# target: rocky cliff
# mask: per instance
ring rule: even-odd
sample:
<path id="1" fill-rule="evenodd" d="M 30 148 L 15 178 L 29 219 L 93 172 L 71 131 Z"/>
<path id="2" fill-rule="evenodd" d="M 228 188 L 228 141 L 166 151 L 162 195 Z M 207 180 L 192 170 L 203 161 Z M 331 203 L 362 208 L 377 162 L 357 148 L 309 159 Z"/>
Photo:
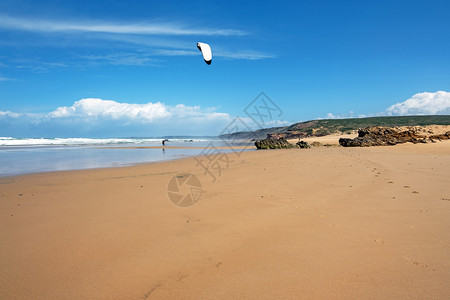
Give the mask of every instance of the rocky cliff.
<path id="1" fill-rule="evenodd" d="M 394 127 L 372 126 L 358 130 L 358 137 L 353 139 L 343 138 L 339 139 L 339 145 L 346 147 L 356 147 L 379 146 L 393 145 L 410 142 L 413 143 L 423 143 L 434 142 L 437 140 L 446 140 L 450 139 L 450 131 L 442 132 L 442 126 L 438 131 L 432 126 L 410 126 Z"/>
<path id="2" fill-rule="evenodd" d="M 434 115 L 430 116 L 395 116 L 379 117 L 361 118 L 339 119 L 328 119 L 312 120 L 293 124 L 289 126 L 268 128 L 260 129 L 255 131 L 237 132 L 219 135 L 223 139 L 238 139 L 257 140 L 266 138 L 271 138 L 276 139 L 280 138 L 291 139 L 300 139 L 308 137 L 318 137 L 333 134 L 344 134 L 355 133 L 360 128 L 365 128 L 371 126 L 382 126 L 386 127 L 403 126 L 424 126 L 433 124 L 436 125 L 450 125 L 450 115 Z"/>

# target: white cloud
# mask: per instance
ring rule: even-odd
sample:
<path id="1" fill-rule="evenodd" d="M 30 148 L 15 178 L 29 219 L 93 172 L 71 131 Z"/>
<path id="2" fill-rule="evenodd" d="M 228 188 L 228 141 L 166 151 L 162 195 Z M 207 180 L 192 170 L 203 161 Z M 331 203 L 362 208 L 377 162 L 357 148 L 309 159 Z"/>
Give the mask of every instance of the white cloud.
<path id="1" fill-rule="evenodd" d="M 214 55 L 220 57 L 222 57 L 230 59 L 235 59 L 254 60 L 258 60 L 272 58 L 276 58 L 276 56 L 271 54 L 263 53 L 257 51 L 247 50 L 225 51 L 218 50 Z"/>
<path id="2" fill-rule="evenodd" d="M 242 36 L 248 34 L 242 30 L 227 29 L 206 29 L 191 28 L 187 26 L 173 23 L 164 22 L 125 24 L 102 22 L 67 22 L 52 20 L 26 19 L 0 15 L 0 28 L 37 32 L 89 32 L 104 33 L 127 34 L 156 35 L 187 35 L 226 36 Z"/>
<path id="3" fill-rule="evenodd" d="M 156 50 L 155 53 L 156 55 L 167 56 L 192 56 L 199 55 L 199 52 L 195 50 L 186 50 L 180 49 L 172 50 L 166 49 Z"/>
<path id="4" fill-rule="evenodd" d="M 200 52 L 192 45 L 192 41 L 185 41 L 152 37 L 133 35 L 109 35 L 102 38 L 123 42 L 150 47 L 155 49 L 150 54 L 157 56 L 196 56 Z M 213 57 L 222 57 L 227 59 L 258 60 L 272 58 L 276 58 L 276 55 L 266 53 L 249 49 L 242 49 L 240 48 L 231 50 L 227 50 L 213 44 Z"/>
<path id="5" fill-rule="evenodd" d="M 364 115 L 355 115 L 354 111 L 350 111 L 347 113 L 343 114 L 337 113 L 339 114 L 327 113 L 327 114 L 325 118 L 328 119 L 337 119 L 354 118 L 362 118 L 366 116 Z M 322 118 L 317 118 L 320 119 L 324 119 Z"/>
<path id="6" fill-rule="evenodd" d="M 226 113 L 221 113 L 210 111 L 205 112 L 201 110 L 200 106 L 187 106 L 183 104 L 179 104 L 174 107 L 169 108 L 169 112 L 172 117 L 184 119 L 188 118 L 208 120 L 221 119 L 230 119 L 230 115 Z"/>
<path id="7" fill-rule="evenodd" d="M 280 127 L 290 125 L 293 123 L 285 120 L 270 120 L 272 121 L 265 122 L 264 125 L 265 128 L 274 127 Z"/>
<path id="8" fill-rule="evenodd" d="M 84 33 L 82 38 L 92 38 L 97 39 L 110 40 L 147 46 L 154 48 L 155 55 L 176 56 L 191 55 L 195 55 L 195 51 L 190 50 L 192 46 L 183 41 L 178 40 L 183 36 L 191 36 L 195 35 L 202 36 L 245 36 L 251 34 L 242 30 L 222 28 L 210 28 L 209 26 L 197 27 L 188 26 L 179 22 L 166 22 L 156 21 L 152 22 L 128 23 L 110 22 L 99 20 L 70 21 L 26 18 L 14 17 L 0 14 L 0 29 L 16 30 L 40 33 L 44 32 L 49 33 L 63 33 L 66 35 L 70 33 Z M 257 60 L 277 57 L 273 55 L 252 50 L 239 49 L 231 50 L 216 48 L 214 55 L 218 57 L 222 57 L 232 59 Z M 155 47 L 164 48 L 171 48 L 175 50 L 159 49 L 155 49 Z"/>
<path id="9" fill-rule="evenodd" d="M 130 103 L 123 103 L 111 100 L 106 100 L 94 98 L 86 98 L 75 102 L 70 106 L 62 106 L 48 113 L 35 114 L 27 113 L 16 113 L 8 111 L 0 111 L 0 136 L 49 136 L 64 137 L 95 136 L 100 137 L 149 136 L 178 135 L 218 135 L 232 119 L 229 114 L 216 112 L 214 108 L 202 108 L 198 106 L 190 106 L 182 104 L 172 106 L 159 102 L 150 102 L 142 104 Z"/>
<path id="10" fill-rule="evenodd" d="M 1 77 L 0 75 L 0 81 L 12 81 L 13 79 L 5 77 Z"/>
<path id="11" fill-rule="evenodd" d="M 338 114 L 328 113 L 326 118 L 330 119 L 353 118 L 360 118 L 399 115 L 443 115 L 450 114 L 450 92 L 440 91 L 432 93 L 428 92 L 418 93 L 406 100 L 392 105 L 384 111 L 375 113 L 362 114 L 356 115 L 351 111 L 347 114 Z"/>
<path id="12" fill-rule="evenodd" d="M 327 114 L 326 118 L 330 119 L 334 119 L 339 117 L 337 116 L 335 116 L 335 115 L 331 113 L 327 113 Z"/>
<path id="13" fill-rule="evenodd" d="M 60 107 L 46 115 L 51 118 L 71 117 L 92 118 L 104 117 L 114 119 L 126 119 L 146 121 L 149 122 L 169 116 L 170 114 L 166 106 L 159 102 L 156 103 L 138 104 L 120 103 L 115 101 L 92 98 L 88 98 L 77 101 L 70 107 Z"/>
<path id="14" fill-rule="evenodd" d="M 94 98 L 86 98 L 75 102 L 72 106 L 66 107 L 59 107 L 45 116 L 48 118 L 66 118 L 71 117 L 95 120 L 101 118 L 116 120 L 120 119 L 129 121 L 133 121 L 141 123 L 149 123 L 161 120 L 175 119 L 180 120 L 205 120 L 228 119 L 230 118 L 229 114 L 202 110 L 200 106 L 187 106 L 183 104 L 179 104 L 175 106 L 168 106 L 160 102 L 153 103 L 151 102 L 144 104 L 121 103 L 111 100 L 106 100 Z"/>
<path id="15" fill-rule="evenodd" d="M 109 64 L 116 65 L 137 66 L 144 66 L 153 65 L 161 61 L 160 60 L 151 58 L 147 55 L 138 54 L 132 53 L 114 53 L 116 54 L 100 55 L 93 55 L 83 56 L 82 58 L 86 59 L 90 61 L 94 64 Z"/>
<path id="16" fill-rule="evenodd" d="M 114 49 L 117 49 L 117 43 L 145 48 L 136 53 L 124 53 L 89 55 L 82 55 L 78 56 L 96 64 L 129 65 L 158 65 L 158 59 L 151 57 L 166 56 L 193 56 L 198 54 L 190 36 L 207 36 L 214 38 L 220 36 L 237 37 L 251 34 L 241 30 L 222 28 L 210 28 L 209 26 L 197 27 L 188 26 L 179 22 L 162 22 L 158 21 L 142 23 L 129 23 L 109 22 L 100 20 L 70 21 L 13 17 L 0 14 L 0 29 L 27 31 L 35 33 L 60 33 L 59 37 L 64 43 L 47 38 L 38 42 L 41 47 L 44 42 L 54 47 L 66 46 L 72 42 L 78 45 L 85 43 L 87 47 L 104 46 L 105 43 L 114 42 Z M 275 55 L 249 49 L 222 49 L 214 44 L 213 56 L 229 59 L 246 60 L 257 60 L 275 58 Z M 57 67 L 62 65 L 52 65 L 41 62 L 34 63 L 18 67 L 27 67 L 39 71 L 45 71 L 50 67 Z M 27 41 L 20 41 L 21 46 Z"/>
<path id="17" fill-rule="evenodd" d="M 228 51 L 217 50 L 213 49 L 213 57 L 221 57 L 229 59 L 257 60 L 271 58 L 275 58 L 274 55 L 267 54 L 255 51 L 248 50 L 244 50 L 240 49 L 232 52 Z M 159 50 L 155 52 L 155 54 L 165 56 L 193 56 L 198 55 L 198 51 L 192 50 L 183 50 L 179 49 L 175 50 L 163 49 L 164 50 Z"/>
<path id="18" fill-rule="evenodd" d="M 438 91 L 434 93 L 425 92 L 423 93 L 418 93 L 414 95 L 410 98 L 402 102 L 395 104 L 391 106 L 386 110 L 387 114 L 392 115 L 427 115 L 446 114 L 450 114 L 450 93 L 443 91 Z"/>
<path id="19" fill-rule="evenodd" d="M 0 111 L 0 117 L 9 117 L 16 118 L 20 117 L 20 114 L 8 111 Z"/>

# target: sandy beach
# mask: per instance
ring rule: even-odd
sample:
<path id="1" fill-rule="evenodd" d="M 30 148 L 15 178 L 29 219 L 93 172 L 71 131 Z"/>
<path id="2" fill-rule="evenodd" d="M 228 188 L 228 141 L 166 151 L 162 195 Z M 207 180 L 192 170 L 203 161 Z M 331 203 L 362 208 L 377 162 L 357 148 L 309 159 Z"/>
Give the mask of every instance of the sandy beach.
<path id="1" fill-rule="evenodd" d="M 127 167 L 46 173 L 0 178 L 0 265 L 0 299 L 381 299 L 448 299 L 450 289 L 450 141 L 436 143 L 363 148 L 319 147 L 308 149 L 266 150 L 226 154 L 231 164 L 214 178 L 200 167 L 194 157 L 164 162 Z M 173 177 L 183 173 L 195 174 L 201 183 L 202 193 L 195 206 L 181 208 L 169 201 L 168 186 Z"/>

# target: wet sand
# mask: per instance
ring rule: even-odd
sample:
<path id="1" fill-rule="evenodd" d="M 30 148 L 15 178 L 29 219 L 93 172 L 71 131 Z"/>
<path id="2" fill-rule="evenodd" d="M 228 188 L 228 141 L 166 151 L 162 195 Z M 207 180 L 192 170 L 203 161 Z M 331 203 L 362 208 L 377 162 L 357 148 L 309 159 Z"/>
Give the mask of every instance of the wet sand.
<path id="1" fill-rule="evenodd" d="M 110 146 L 112 147 L 103 147 L 100 149 L 203 149 L 206 147 L 190 146 L 191 147 L 183 146 L 126 146 L 114 147 Z M 255 149 L 255 146 L 251 145 L 247 146 L 217 146 L 219 147 L 214 146 L 214 149 L 228 150 L 232 149 L 239 150 L 245 149 L 248 150 Z"/>
<path id="2" fill-rule="evenodd" d="M 317 299 L 448 299 L 450 290 L 450 140 L 433 144 L 407 144 L 390 147 L 355 148 L 321 147 L 306 149 L 272 150 L 227 154 L 231 164 L 215 180 L 198 165 L 195 158 L 127 167 L 37 174 L 0 179 L 0 299 Z M 202 193 L 197 203 L 191 207 L 179 208 L 169 201 L 167 190 L 170 180 L 179 173 L 193 173 L 201 181 Z"/>

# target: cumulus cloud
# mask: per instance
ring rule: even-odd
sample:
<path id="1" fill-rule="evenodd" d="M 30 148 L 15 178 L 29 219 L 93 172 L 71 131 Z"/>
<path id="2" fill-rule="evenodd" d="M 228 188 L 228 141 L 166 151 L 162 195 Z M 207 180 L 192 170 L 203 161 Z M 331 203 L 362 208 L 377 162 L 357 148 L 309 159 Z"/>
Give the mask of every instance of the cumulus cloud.
<path id="1" fill-rule="evenodd" d="M 346 114 L 338 114 L 328 113 L 326 117 L 328 119 L 355 118 L 377 117 L 384 116 L 420 115 L 443 115 L 450 114 L 450 92 L 438 91 L 433 93 L 429 92 L 418 93 L 406 100 L 392 105 L 382 112 L 362 114 L 355 115 L 353 110 Z"/>
<path id="2" fill-rule="evenodd" d="M 341 118 L 341 115 L 336 115 L 332 113 L 327 113 L 326 118 L 329 119 L 337 119 Z"/>
<path id="3" fill-rule="evenodd" d="M 362 118 L 367 116 L 365 115 L 355 115 L 354 111 L 350 111 L 347 113 L 342 114 L 340 113 L 334 113 L 336 114 L 331 113 L 327 113 L 325 119 L 338 119 L 355 118 Z M 318 119 L 322 119 L 324 118 L 320 118 Z"/>
<path id="4" fill-rule="evenodd" d="M 16 118 L 20 116 L 20 114 L 8 111 L 0 111 L 0 117 L 7 117 Z"/>
<path id="5" fill-rule="evenodd" d="M 450 93 L 443 91 L 438 91 L 430 94 L 430 92 L 418 93 L 414 95 L 410 98 L 402 102 L 397 103 L 389 107 L 386 111 L 388 115 L 429 115 L 446 114 L 450 114 Z"/>
<path id="6" fill-rule="evenodd" d="M 143 123 L 153 122 L 158 120 L 171 118 L 182 119 L 204 119 L 204 120 L 221 118 L 222 119 L 228 119 L 230 116 L 226 113 L 220 113 L 209 110 L 202 110 L 200 106 L 187 106 L 183 104 L 179 104 L 174 106 L 168 106 L 160 102 L 153 103 L 151 102 L 143 104 L 121 103 L 111 100 L 106 100 L 95 98 L 86 98 L 75 102 L 71 107 L 59 107 L 46 115 L 49 118 L 55 118 L 76 117 L 88 119 L 105 118 L 116 120 L 120 119 L 131 120 Z"/>
<path id="7" fill-rule="evenodd" d="M 155 103 L 137 104 L 121 103 L 110 100 L 105 100 L 94 98 L 89 98 L 76 101 L 71 107 L 60 107 L 46 115 L 51 118 L 71 117 L 92 118 L 102 117 L 114 119 L 131 119 L 150 122 L 152 121 L 170 116 L 169 108 L 159 102 Z"/>
<path id="8" fill-rule="evenodd" d="M 37 114 L 21 114 L 8 111 L 0 111 L 0 135 L 14 136 L 14 132 L 19 132 L 23 136 L 56 136 L 65 137 L 88 136 L 107 136 L 111 137 L 120 136 L 152 136 L 175 135 L 217 135 L 232 119 L 229 114 L 217 112 L 211 108 L 202 108 L 198 106 L 190 106 L 182 104 L 172 106 L 159 102 L 150 102 L 142 104 L 120 102 L 95 98 L 86 98 L 75 102 L 70 106 L 59 107 L 49 113 Z"/>

